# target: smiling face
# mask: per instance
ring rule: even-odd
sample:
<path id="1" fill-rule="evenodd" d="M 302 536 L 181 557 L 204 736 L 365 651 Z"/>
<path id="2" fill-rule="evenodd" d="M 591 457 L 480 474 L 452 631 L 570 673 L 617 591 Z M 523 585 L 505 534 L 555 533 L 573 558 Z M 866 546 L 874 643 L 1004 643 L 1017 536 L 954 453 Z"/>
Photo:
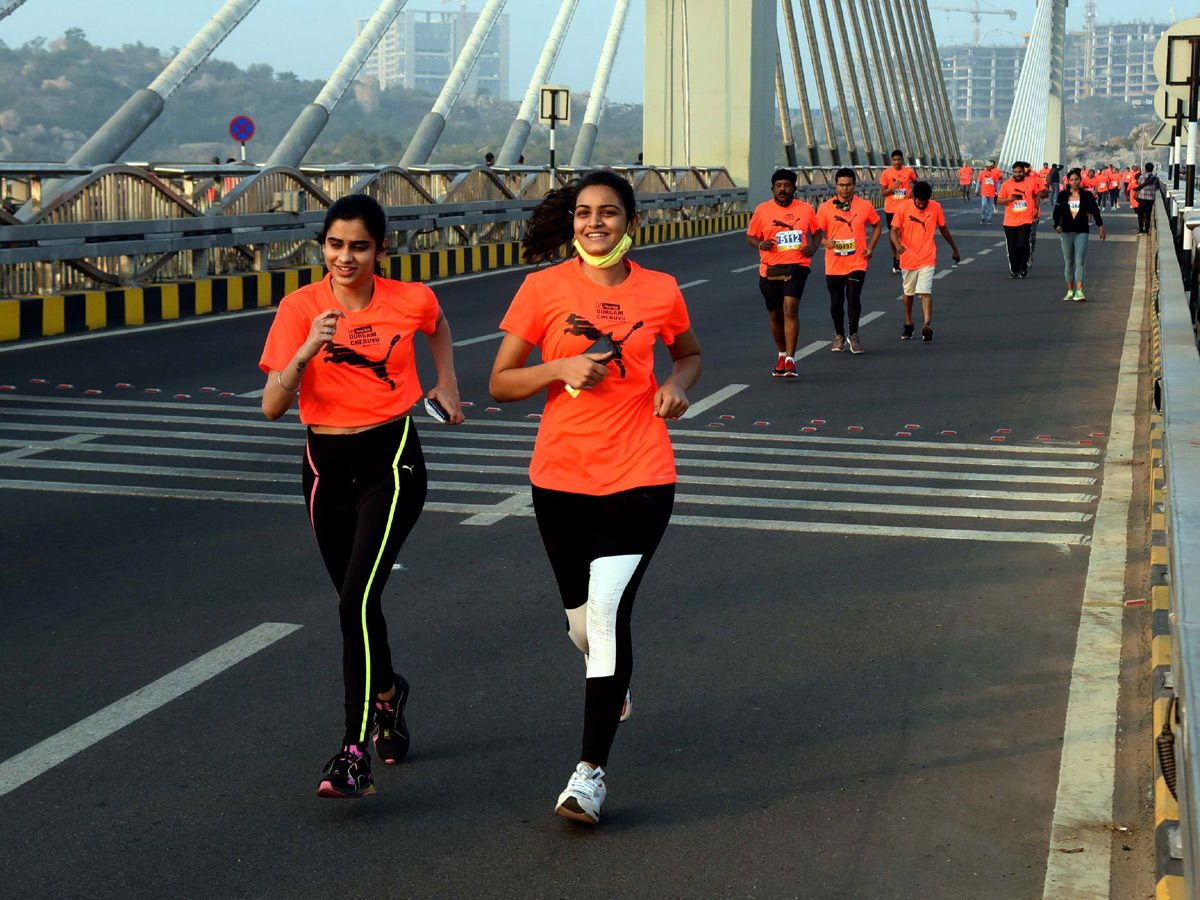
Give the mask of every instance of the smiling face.
<path id="1" fill-rule="evenodd" d="M 614 249 L 621 239 L 636 223 L 636 217 L 631 222 L 616 191 L 609 187 L 601 185 L 591 185 L 581 190 L 577 198 L 574 213 L 574 236 L 586 253 L 595 256 L 604 256 Z"/>
<path id="2" fill-rule="evenodd" d="M 843 202 L 848 202 L 855 196 L 856 180 L 846 177 L 841 177 L 836 180 L 836 191 L 838 199 Z"/>
<path id="3" fill-rule="evenodd" d="M 357 288 L 373 278 L 375 264 L 383 258 L 386 252 L 386 242 L 378 247 L 362 219 L 334 220 L 327 230 L 323 247 L 325 263 L 335 283 L 345 288 Z"/>

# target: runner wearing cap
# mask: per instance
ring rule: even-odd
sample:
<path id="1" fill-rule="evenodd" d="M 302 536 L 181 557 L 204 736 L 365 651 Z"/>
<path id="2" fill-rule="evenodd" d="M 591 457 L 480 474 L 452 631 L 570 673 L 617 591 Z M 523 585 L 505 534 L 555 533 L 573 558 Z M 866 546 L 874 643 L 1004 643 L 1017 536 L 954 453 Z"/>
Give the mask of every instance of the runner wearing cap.
<path id="1" fill-rule="evenodd" d="M 894 252 L 900 260 L 903 268 L 903 301 L 906 320 L 901 335 L 901 340 L 910 340 L 913 334 L 912 307 L 914 297 L 920 296 L 924 320 L 922 332 L 922 342 L 932 342 L 932 287 L 936 265 L 935 232 L 939 231 L 952 249 L 953 260 L 957 264 L 961 256 L 947 225 L 941 204 L 932 200 L 932 187 L 922 180 L 913 186 L 913 199 L 901 204 L 894 216 L 889 235 Z"/>
<path id="2" fill-rule="evenodd" d="M 836 195 L 818 208 L 816 218 L 817 226 L 824 236 L 826 279 L 831 301 L 831 315 L 836 329 L 832 352 L 842 352 L 847 343 L 846 320 L 847 314 L 849 319 L 849 347 L 852 354 L 864 352 L 858 333 L 862 293 L 867 267 L 883 231 L 878 214 L 870 202 L 856 196 L 856 176 L 853 168 L 841 168 L 835 174 Z M 865 232 L 868 224 L 872 225 L 871 239 L 867 241 Z"/>
<path id="3" fill-rule="evenodd" d="M 771 332 L 779 354 L 772 375 L 787 378 L 796 378 L 794 357 L 798 336 L 798 307 L 811 267 L 811 259 L 820 243 L 820 235 L 812 205 L 795 199 L 796 174 L 788 169 L 779 169 L 772 174 L 773 199 L 757 205 L 746 234 L 747 243 L 760 252 L 759 287 L 766 303 Z"/>
<path id="4" fill-rule="evenodd" d="M 901 150 L 897 149 L 891 153 L 891 166 L 881 172 L 880 179 L 881 190 L 885 199 L 884 203 L 885 217 L 890 229 L 894 212 L 905 200 L 910 199 L 912 186 L 916 179 L 916 174 L 912 169 L 904 165 L 904 155 Z M 893 258 L 893 274 L 901 272 L 898 258 Z"/>
<path id="5" fill-rule="evenodd" d="M 1004 177 L 994 160 L 988 162 L 987 166 L 979 173 L 978 188 L 981 199 L 981 224 L 991 224 L 994 210 L 997 188 Z"/>

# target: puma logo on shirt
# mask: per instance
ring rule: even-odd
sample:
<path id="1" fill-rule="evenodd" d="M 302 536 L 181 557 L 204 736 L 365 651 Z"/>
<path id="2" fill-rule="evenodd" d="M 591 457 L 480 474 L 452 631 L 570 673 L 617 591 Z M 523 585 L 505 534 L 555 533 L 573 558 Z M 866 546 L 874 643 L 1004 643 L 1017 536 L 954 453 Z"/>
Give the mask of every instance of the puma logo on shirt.
<path id="1" fill-rule="evenodd" d="M 388 385 L 391 390 L 395 390 L 395 384 L 388 375 L 387 364 L 393 349 L 402 337 L 398 334 L 392 337 L 387 353 L 382 360 L 371 360 L 350 347 L 332 343 L 326 344 L 325 355 L 326 361 L 337 364 L 344 364 L 368 370 Z"/>

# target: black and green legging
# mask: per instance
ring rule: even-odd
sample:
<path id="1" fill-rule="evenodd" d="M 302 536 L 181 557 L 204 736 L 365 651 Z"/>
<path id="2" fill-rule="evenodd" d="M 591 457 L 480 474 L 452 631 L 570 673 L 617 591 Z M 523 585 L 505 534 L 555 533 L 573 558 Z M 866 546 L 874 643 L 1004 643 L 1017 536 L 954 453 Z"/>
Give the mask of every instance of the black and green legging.
<path id="1" fill-rule="evenodd" d="M 420 515 L 427 493 L 427 473 L 414 423 L 407 417 L 355 434 L 318 434 L 309 429 L 303 465 L 304 497 L 321 555 L 339 598 L 339 612 L 343 642 L 343 672 L 345 688 L 346 743 L 366 744 L 373 726 L 374 695 L 387 692 L 395 683 L 386 625 L 381 606 L 381 596 L 401 547 Z"/>

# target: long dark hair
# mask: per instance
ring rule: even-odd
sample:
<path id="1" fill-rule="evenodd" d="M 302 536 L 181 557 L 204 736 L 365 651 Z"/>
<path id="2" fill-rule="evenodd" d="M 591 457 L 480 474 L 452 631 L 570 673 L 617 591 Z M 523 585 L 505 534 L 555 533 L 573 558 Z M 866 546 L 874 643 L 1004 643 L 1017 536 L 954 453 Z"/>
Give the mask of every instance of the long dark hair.
<path id="1" fill-rule="evenodd" d="M 365 194 L 349 194 L 335 201 L 328 209 L 320 232 L 317 237 L 318 244 L 324 244 L 329 230 L 336 221 L 361 221 L 375 243 L 377 251 L 384 246 L 387 230 L 387 216 L 380 204 L 373 198 Z M 377 260 L 374 265 L 375 275 L 382 275 L 382 270 Z"/>
<path id="2" fill-rule="evenodd" d="M 636 214 L 636 199 L 632 186 L 624 179 L 610 170 L 597 170 L 579 179 L 571 180 L 561 188 L 547 192 L 543 201 L 534 209 L 522 240 L 525 262 L 542 262 L 554 259 L 562 246 L 569 244 L 574 236 L 574 212 L 579 193 L 585 188 L 592 186 L 609 187 L 617 193 L 628 220 L 632 220 Z"/>

